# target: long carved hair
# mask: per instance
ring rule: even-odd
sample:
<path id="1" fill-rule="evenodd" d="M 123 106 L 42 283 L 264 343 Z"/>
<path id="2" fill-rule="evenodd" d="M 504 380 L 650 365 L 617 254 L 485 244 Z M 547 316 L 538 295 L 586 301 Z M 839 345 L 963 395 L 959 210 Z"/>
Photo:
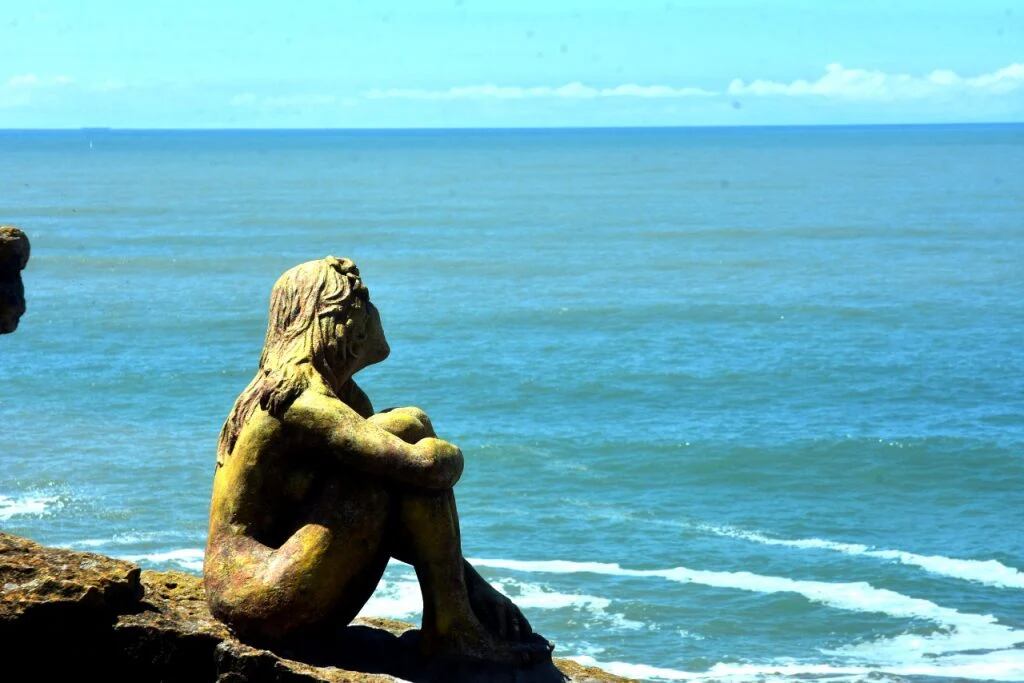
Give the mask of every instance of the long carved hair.
<path id="1" fill-rule="evenodd" d="M 258 370 L 254 378 L 238 397 L 221 431 L 217 454 L 218 467 L 231 454 L 242 428 L 258 407 L 279 418 L 310 383 L 316 372 L 329 390 L 338 389 L 337 381 L 353 358 L 361 353 L 366 336 L 368 291 L 361 281 L 358 268 L 351 260 L 329 256 L 323 259 L 303 263 L 288 270 L 278 279 L 272 289 L 267 330 Z"/>

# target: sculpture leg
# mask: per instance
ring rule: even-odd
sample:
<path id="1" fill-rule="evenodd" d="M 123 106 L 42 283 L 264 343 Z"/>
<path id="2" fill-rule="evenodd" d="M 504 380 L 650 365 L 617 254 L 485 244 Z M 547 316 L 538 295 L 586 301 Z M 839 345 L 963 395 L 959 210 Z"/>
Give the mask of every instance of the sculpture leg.
<path id="1" fill-rule="evenodd" d="M 371 595 L 385 569 L 388 556 L 385 540 L 392 501 L 388 491 L 354 475 L 327 481 L 314 502 L 307 509 L 300 527 L 278 548 L 270 547 L 248 536 L 236 535 L 211 536 L 206 555 L 204 578 L 211 611 L 242 635 L 257 640 L 276 640 L 327 624 L 348 623 Z"/>
<path id="2" fill-rule="evenodd" d="M 512 601 L 489 584 L 462 556 L 460 531 L 454 493 L 450 490 L 439 494 L 395 493 L 397 509 L 391 551 L 394 557 L 415 567 L 421 586 L 424 604 L 423 631 L 428 650 L 436 642 L 435 649 L 441 647 L 448 633 L 464 630 L 478 630 L 482 624 L 489 637 L 511 643 L 529 642 L 527 659 L 543 659 L 551 652 L 545 640 L 534 637 L 529 623 Z M 411 443 L 436 435 L 427 414 L 417 407 L 403 407 L 381 412 L 371 418 L 385 429 Z"/>
<path id="3" fill-rule="evenodd" d="M 397 502 L 397 527 L 394 535 L 392 553 L 398 559 L 413 565 L 420 582 L 424 605 L 422 631 L 424 647 L 429 653 L 514 662 L 528 662 L 546 658 L 551 650 L 534 640 L 527 644 L 520 641 L 532 633 L 528 623 L 512 602 L 494 589 L 463 559 L 457 511 L 453 492 L 449 491 L 441 494 L 426 495 L 409 493 L 401 494 Z"/>

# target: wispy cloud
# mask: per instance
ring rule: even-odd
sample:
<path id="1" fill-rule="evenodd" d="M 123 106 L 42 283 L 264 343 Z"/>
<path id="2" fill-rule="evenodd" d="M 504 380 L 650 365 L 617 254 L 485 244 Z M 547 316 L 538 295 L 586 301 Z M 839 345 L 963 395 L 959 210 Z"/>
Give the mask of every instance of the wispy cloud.
<path id="1" fill-rule="evenodd" d="M 695 87 L 676 87 L 664 85 L 649 85 L 625 84 L 612 87 L 595 87 L 579 82 L 573 82 L 560 86 L 502 86 L 490 84 L 461 86 L 438 90 L 398 88 L 369 90 L 363 95 L 369 99 L 453 100 L 474 99 L 491 99 L 514 100 L 542 98 L 581 99 L 612 98 L 667 98 L 710 97 L 719 93 Z"/>
<path id="2" fill-rule="evenodd" d="M 558 101 L 582 103 L 660 101 L 673 104 L 687 100 L 692 103 L 711 102 L 711 108 L 744 98 L 807 101 L 815 99 L 840 103 L 875 103 L 877 112 L 896 111 L 901 103 L 927 107 L 931 102 L 936 112 L 950 102 L 962 101 L 974 111 L 982 111 L 984 102 L 1024 95 L 1024 63 L 1015 62 L 987 73 L 966 76 L 946 68 L 915 74 L 846 67 L 839 63 L 829 64 L 817 78 L 805 78 L 787 81 L 758 78 L 751 80 L 737 78 L 717 89 L 687 84 L 649 84 L 629 83 L 601 86 L 575 81 L 559 85 L 502 85 L 491 83 L 460 85 L 443 88 L 377 88 L 364 91 L 325 88 L 310 91 L 297 84 L 283 84 L 275 90 L 264 88 L 232 93 L 224 83 L 130 83 L 115 79 L 85 80 L 65 75 L 28 73 L 0 76 L 0 109 L 65 108 L 70 110 L 86 102 L 114 97 L 127 105 L 165 100 L 175 88 L 207 103 L 214 99 L 234 110 L 232 116 L 254 113 L 278 116 L 350 111 L 372 102 L 402 101 L 475 103 L 488 101 L 508 103 L 531 101 L 539 105 Z M 1016 109 L 1019 100 L 1010 100 Z"/>
<path id="3" fill-rule="evenodd" d="M 1009 93 L 1024 86 L 1024 63 L 1014 63 L 992 72 L 972 77 L 962 76 L 951 70 L 935 70 L 923 76 L 844 67 L 837 62 L 827 66 L 824 75 L 813 81 L 800 79 L 788 82 L 758 79 L 748 83 L 740 79 L 732 80 L 726 91 L 731 96 L 748 96 L 817 97 L 849 100 L 880 101 L 904 99 L 923 99 L 944 94 L 962 92 L 997 95 Z"/>
<path id="4" fill-rule="evenodd" d="M 10 109 L 30 106 L 33 102 L 41 97 L 45 98 L 75 83 L 72 78 L 63 75 L 51 76 L 40 76 L 34 73 L 26 73 L 11 76 L 5 80 L 0 81 L 0 109 Z"/>
<path id="5" fill-rule="evenodd" d="M 67 76 L 61 75 L 50 77 L 41 77 L 32 73 L 11 76 L 6 82 L 7 87 L 13 89 L 24 89 L 48 87 L 63 86 L 74 84 L 74 80 Z"/>
<path id="6" fill-rule="evenodd" d="M 963 92 L 997 95 L 1010 93 L 1024 86 L 1024 63 L 1014 63 L 992 72 L 970 77 L 962 76 L 951 70 L 936 70 L 922 76 L 845 67 L 837 62 L 827 66 L 824 74 L 816 80 L 799 79 L 787 82 L 762 79 L 750 81 L 735 78 L 724 90 L 713 90 L 697 87 L 658 84 L 644 85 L 630 83 L 609 87 L 598 87 L 575 81 L 559 86 L 521 86 L 488 84 L 457 86 L 441 89 L 397 88 L 368 90 L 362 95 L 368 99 L 396 99 L 437 101 L 454 100 L 596 99 L 601 98 L 706 98 L 720 96 L 795 97 L 814 97 L 853 100 L 871 100 L 922 99 L 949 93 Z"/>

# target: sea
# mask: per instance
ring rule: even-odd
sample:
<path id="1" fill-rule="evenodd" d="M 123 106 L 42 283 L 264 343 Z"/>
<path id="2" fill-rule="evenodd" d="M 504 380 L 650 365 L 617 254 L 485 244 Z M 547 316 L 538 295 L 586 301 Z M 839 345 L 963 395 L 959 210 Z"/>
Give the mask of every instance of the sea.
<path id="1" fill-rule="evenodd" d="M 465 455 L 466 471 L 455 489 L 465 554 L 556 646 L 555 653 L 642 680 L 835 681 L 1024 680 L 1024 125 L 525 130 L 273 131 L 0 131 L 0 222 L 21 226 L 32 239 L 32 257 L 24 276 L 29 308 L 16 334 L 0 337 L 0 529 L 48 544 L 115 555 L 149 568 L 201 571 L 218 432 L 236 397 L 257 369 L 272 282 L 293 264 L 330 255 L 355 259 L 382 317 L 392 356 L 356 376 L 378 408 L 416 404 Z M 422 603 L 412 568 L 394 561 L 363 613 L 417 621 Z"/>

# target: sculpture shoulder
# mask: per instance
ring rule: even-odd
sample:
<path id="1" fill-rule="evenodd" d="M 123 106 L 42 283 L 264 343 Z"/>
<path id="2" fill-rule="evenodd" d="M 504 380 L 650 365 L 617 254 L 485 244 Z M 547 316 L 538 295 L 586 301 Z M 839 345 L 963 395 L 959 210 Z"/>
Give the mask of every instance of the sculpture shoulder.
<path id="1" fill-rule="evenodd" d="M 319 391 L 315 388 L 307 388 L 294 401 L 282 417 L 284 427 L 293 443 L 301 443 L 313 449 L 322 449 L 345 458 L 358 454 L 379 457 L 384 454 L 386 458 L 398 457 L 407 450 L 404 442 L 387 432 L 372 421 L 365 418 L 356 410 L 330 392 Z"/>
<path id="2" fill-rule="evenodd" d="M 279 442 L 285 435 L 285 425 L 282 419 L 275 417 L 265 410 L 257 409 L 244 425 L 239 433 L 234 452 L 256 453 L 263 451 Z"/>
<path id="3" fill-rule="evenodd" d="M 317 432 L 328 432 L 347 425 L 354 427 L 356 422 L 362 421 L 361 416 L 343 401 L 336 397 L 312 388 L 307 388 L 298 395 L 281 417 L 282 424 L 289 429 L 311 430 Z"/>

